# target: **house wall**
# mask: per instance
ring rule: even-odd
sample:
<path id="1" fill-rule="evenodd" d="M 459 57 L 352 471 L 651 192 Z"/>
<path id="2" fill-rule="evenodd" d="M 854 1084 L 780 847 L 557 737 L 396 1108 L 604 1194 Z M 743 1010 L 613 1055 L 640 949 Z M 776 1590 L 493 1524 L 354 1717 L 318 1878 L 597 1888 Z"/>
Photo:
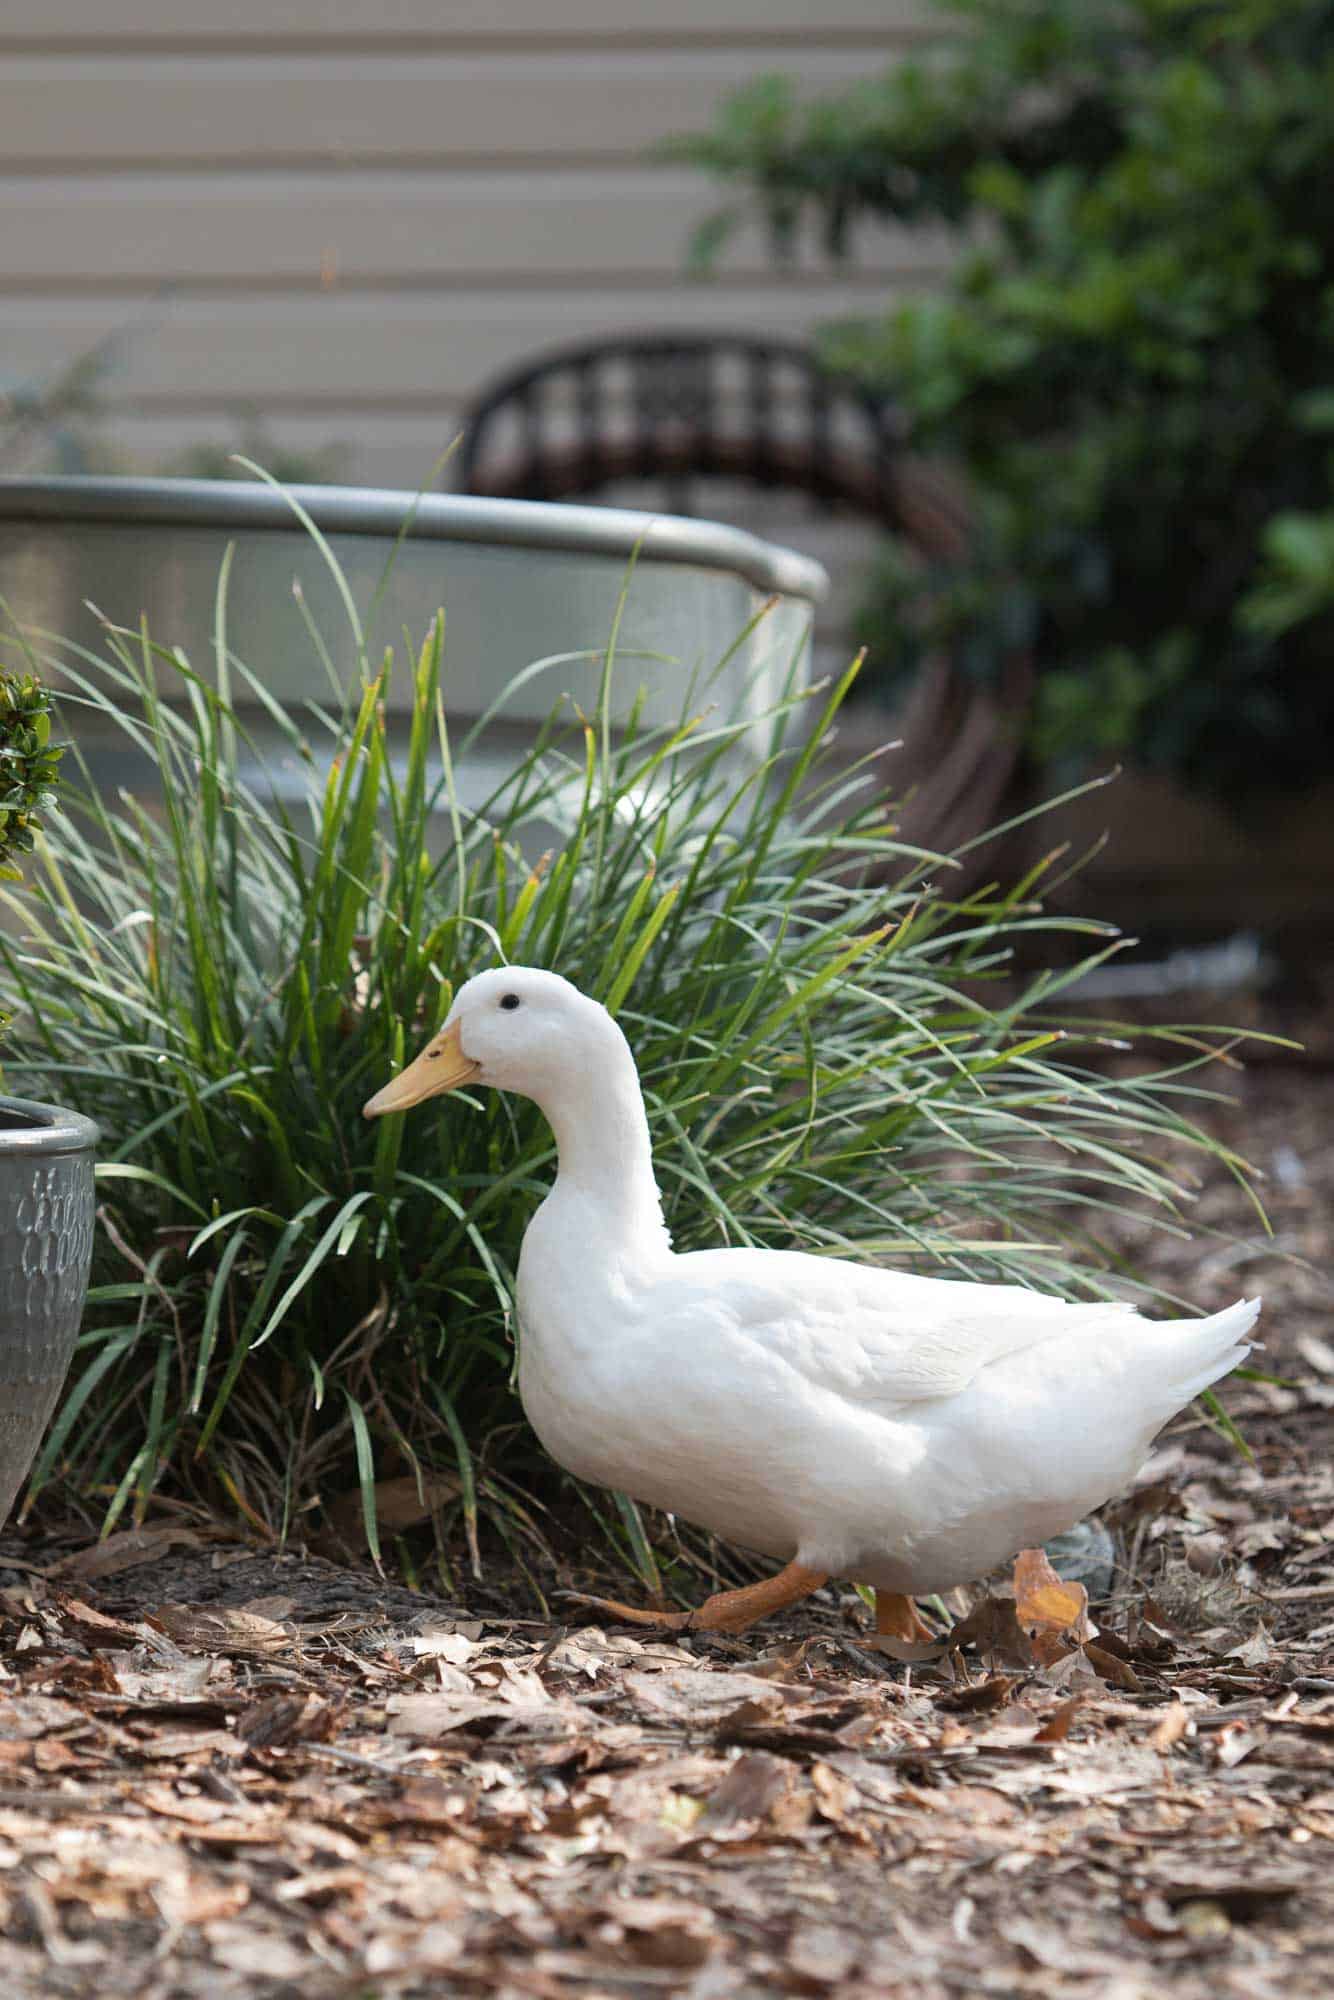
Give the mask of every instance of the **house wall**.
<path id="1" fill-rule="evenodd" d="M 775 274 L 759 230 L 743 233 L 707 284 L 685 279 L 681 266 L 691 226 L 719 203 L 708 179 L 647 157 L 656 139 L 704 126 L 726 92 L 767 70 L 791 74 L 812 94 L 873 74 L 921 38 L 930 0 L 551 0 L 210 0 L 4 0 L 0 8 L 0 385 L 51 378 L 104 341 L 99 439 L 120 470 L 172 470 L 188 446 L 235 442 L 247 420 L 259 419 L 272 446 L 309 451 L 341 443 L 343 476 L 374 484 L 426 483 L 467 399 L 495 373 L 556 343 L 633 329 L 727 326 L 802 336 L 820 322 L 873 309 L 891 291 L 931 283 L 946 262 L 942 243 L 881 233 L 863 243 L 856 265 L 832 272 L 809 244 L 791 271 Z"/>

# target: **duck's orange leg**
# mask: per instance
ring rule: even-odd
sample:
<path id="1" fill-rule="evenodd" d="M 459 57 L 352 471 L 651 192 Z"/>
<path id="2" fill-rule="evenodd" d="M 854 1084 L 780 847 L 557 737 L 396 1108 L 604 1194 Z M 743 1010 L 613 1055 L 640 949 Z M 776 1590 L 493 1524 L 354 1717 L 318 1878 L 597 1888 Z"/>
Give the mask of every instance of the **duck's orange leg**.
<path id="1" fill-rule="evenodd" d="M 921 1617 L 911 1596 L 890 1593 L 876 1588 L 876 1630 L 878 1635 L 892 1637 L 911 1644 L 936 1643 L 937 1636 Z"/>
<path id="2" fill-rule="evenodd" d="M 695 1610 L 684 1612 L 661 1612 L 628 1606 L 618 1601 L 574 1593 L 565 1593 L 576 1602 L 612 1615 L 619 1621 L 666 1630 L 740 1633 L 765 1616 L 803 1600 L 826 1583 L 828 1574 L 807 1569 L 794 1561 L 773 1577 L 750 1586 L 714 1594 Z"/>

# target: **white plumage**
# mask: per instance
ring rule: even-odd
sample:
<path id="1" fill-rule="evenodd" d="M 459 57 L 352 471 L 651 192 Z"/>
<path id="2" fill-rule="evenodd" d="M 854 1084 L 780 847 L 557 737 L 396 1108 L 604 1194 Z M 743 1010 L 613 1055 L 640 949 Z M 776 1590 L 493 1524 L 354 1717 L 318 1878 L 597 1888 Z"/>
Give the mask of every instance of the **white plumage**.
<path id="1" fill-rule="evenodd" d="M 944 1590 L 1065 1529 L 1132 1480 L 1157 1432 L 1179 1409 L 1241 1361 L 1260 1302 L 1242 1302 L 1208 1319 L 1147 1323 L 1127 1304 L 1073 1304 L 1016 1287 L 931 1279 L 802 1253 L 744 1248 L 674 1254 L 663 1223 L 638 1075 L 627 1041 L 606 1010 L 553 973 L 518 967 L 485 972 L 461 988 L 442 1033 L 366 1107 L 373 1117 L 470 1080 L 532 1097 L 551 1121 L 560 1154 L 556 1182 L 526 1231 L 519 1268 L 520 1392 L 531 1423 L 552 1457 L 576 1475 L 670 1510 L 815 1578 L 842 1576 L 896 1595 Z M 750 1615 L 804 1593 L 793 1588 Z"/>

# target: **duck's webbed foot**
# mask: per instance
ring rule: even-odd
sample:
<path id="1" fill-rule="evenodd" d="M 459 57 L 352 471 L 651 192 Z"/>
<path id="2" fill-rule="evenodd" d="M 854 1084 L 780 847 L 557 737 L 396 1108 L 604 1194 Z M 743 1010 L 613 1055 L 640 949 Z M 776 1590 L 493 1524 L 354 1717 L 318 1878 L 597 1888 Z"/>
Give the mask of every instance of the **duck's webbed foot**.
<path id="1" fill-rule="evenodd" d="M 875 1593 L 876 1603 L 876 1633 L 881 1636 L 891 1637 L 910 1644 L 935 1644 L 938 1636 L 923 1620 L 911 1596 L 891 1593 L 877 1588 Z"/>
<path id="2" fill-rule="evenodd" d="M 566 1601 L 602 1613 L 611 1622 L 649 1627 L 661 1630 L 686 1630 L 693 1613 L 677 1612 L 630 1606 L 620 1601 L 574 1591 L 564 1591 L 558 1594 Z"/>
<path id="3" fill-rule="evenodd" d="M 667 1631 L 740 1633 L 768 1614 L 788 1607 L 811 1595 L 827 1581 L 826 1573 L 812 1571 L 793 1561 L 772 1578 L 739 1589 L 716 1593 L 691 1612 L 662 1612 L 628 1606 L 617 1601 L 575 1593 L 565 1593 L 573 1601 L 606 1613 L 620 1621 Z"/>

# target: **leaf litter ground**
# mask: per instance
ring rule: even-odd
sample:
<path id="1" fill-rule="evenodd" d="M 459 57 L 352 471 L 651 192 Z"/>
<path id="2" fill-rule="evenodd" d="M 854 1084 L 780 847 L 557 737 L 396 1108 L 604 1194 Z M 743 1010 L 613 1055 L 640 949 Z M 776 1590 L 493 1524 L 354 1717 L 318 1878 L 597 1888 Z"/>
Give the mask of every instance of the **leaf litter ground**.
<path id="1" fill-rule="evenodd" d="M 86 1536 L 10 1532 L 0 1549 L 0 1991 L 9 1996 L 261 1997 L 471 1995 L 908 1996 L 1076 1993 L 1106 2000 L 1326 1995 L 1334 1955 L 1334 1317 L 1329 1282 L 1334 1080 L 1260 1069 L 1222 1120 L 1269 1175 L 1279 1257 L 1226 1179 L 1202 1190 L 1201 1219 L 1233 1235 L 1217 1249 L 1167 1241 L 1148 1250 L 1161 1282 L 1212 1307 L 1263 1288 L 1268 1366 L 1292 1386 L 1234 1385 L 1226 1401 L 1251 1440 L 1252 1464 L 1192 1414 L 1163 1438 L 1135 1493 L 1106 1513 L 1121 1555 L 1115 1596 L 1090 1614 L 1032 1567 L 977 1591 L 955 1644 L 905 1661 L 878 1648 L 857 1597 L 842 1590 L 742 1638 L 667 1638 L 537 1618 L 523 1583 L 494 1576 L 451 1603 L 318 1558 L 260 1551 L 167 1519 L 89 1547 Z"/>

